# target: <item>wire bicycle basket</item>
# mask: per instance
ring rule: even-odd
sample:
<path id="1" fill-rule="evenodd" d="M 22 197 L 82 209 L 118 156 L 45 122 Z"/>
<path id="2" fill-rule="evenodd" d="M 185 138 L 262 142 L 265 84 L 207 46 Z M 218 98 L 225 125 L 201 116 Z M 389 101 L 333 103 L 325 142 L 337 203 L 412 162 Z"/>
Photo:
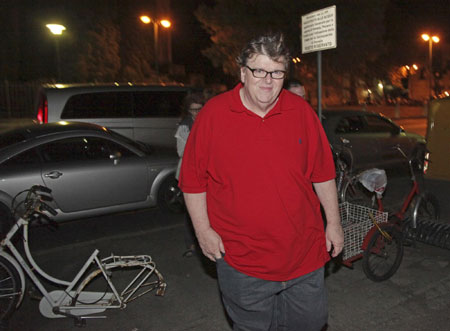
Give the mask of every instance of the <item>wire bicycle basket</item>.
<path id="1" fill-rule="evenodd" d="M 386 223 L 388 220 L 388 213 L 379 211 L 374 209 L 359 205 L 354 204 L 347 202 L 339 203 L 340 214 L 344 235 L 343 262 L 362 254 L 363 250 L 362 246 L 367 233 L 375 226 L 372 220 L 371 215 L 372 215 L 377 224 L 382 223 Z"/>

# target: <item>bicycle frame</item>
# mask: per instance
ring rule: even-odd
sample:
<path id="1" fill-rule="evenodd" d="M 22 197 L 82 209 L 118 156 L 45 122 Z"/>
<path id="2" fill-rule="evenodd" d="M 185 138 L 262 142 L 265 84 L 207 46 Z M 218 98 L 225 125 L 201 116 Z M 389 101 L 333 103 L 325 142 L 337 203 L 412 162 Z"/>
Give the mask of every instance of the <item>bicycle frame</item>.
<path id="1" fill-rule="evenodd" d="M 393 215 L 400 219 L 404 219 L 404 216 L 413 199 L 416 195 L 419 195 L 419 187 L 418 183 L 414 178 L 413 180 L 413 186 L 407 196 L 403 202 L 401 209 L 396 213 Z"/>
<path id="2" fill-rule="evenodd" d="M 408 160 L 408 164 L 410 173 L 410 178 L 413 185 L 405 198 L 399 211 L 398 211 L 392 215 L 399 219 L 403 220 L 406 212 L 415 196 L 420 196 L 420 191 L 418 182 L 412 166 L 411 164 L 411 160 Z M 381 198 L 377 196 L 378 211 L 383 211 L 384 209 Z M 416 211 L 413 211 L 413 217 L 412 224 L 414 229 L 416 226 Z M 400 147 L 397 147 L 397 149 L 406 159 L 407 157 Z M 416 207 L 418 207 L 418 203 Z"/>
<path id="3" fill-rule="evenodd" d="M 22 300 L 25 289 L 24 271 L 43 295 L 40 304 L 41 315 L 50 318 L 73 317 L 77 325 L 84 324 L 85 315 L 99 313 L 109 309 L 125 308 L 127 303 L 155 289 L 156 295 L 163 296 L 165 291 L 166 285 L 162 276 L 158 271 L 155 264 L 149 255 L 128 256 L 110 256 L 101 260 L 98 258 L 99 250 L 95 249 L 71 282 L 66 281 L 52 277 L 43 271 L 34 260 L 31 254 L 28 243 L 28 231 L 29 221 L 20 217 L 1 243 L 0 254 L 8 260 L 19 273 L 21 284 L 21 293 L 17 293 L 20 297 L 17 308 Z M 136 275 L 125 287 L 120 293 L 112 282 L 107 272 L 116 268 L 128 268 L 137 269 Z M 109 292 L 89 292 L 83 290 L 90 281 L 101 274 L 107 283 Z M 23 241 L 28 264 L 11 241 L 12 237 L 22 228 L 23 230 Z M 48 292 L 35 273 L 55 284 L 65 286 L 64 290 Z M 83 279 L 91 265 L 96 265 L 97 269 Z M 147 281 L 152 275 L 156 276 L 157 280 L 147 283 Z M 4 250 L 7 246 L 12 256 Z M 95 316 L 100 319 L 105 316 Z"/>

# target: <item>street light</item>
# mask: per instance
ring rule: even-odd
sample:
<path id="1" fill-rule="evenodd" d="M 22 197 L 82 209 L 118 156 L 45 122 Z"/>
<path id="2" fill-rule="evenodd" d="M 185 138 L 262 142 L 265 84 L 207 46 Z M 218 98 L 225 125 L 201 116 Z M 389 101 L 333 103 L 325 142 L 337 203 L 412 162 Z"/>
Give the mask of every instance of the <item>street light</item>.
<path id="1" fill-rule="evenodd" d="M 155 70 L 158 75 L 159 73 L 159 61 L 158 56 L 159 58 L 158 47 L 158 26 L 161 25 L 162 27 L 167 29 L 171 27 L 171 23 L 170 21 L 166 19 L 158 20 L 153 19 L 146 15 L 142 15 L 141 17 L 140 15 L 140 20 L 145 24 L 153 24 L 154 38 L 154 48 L 155 66 Z M 171 42 L 170 35 L 169 33 L 168 46 L 168 59 L 170 63 L 171 61 Z"/>
<path id="2" fill-rule="evenodd" d="M 66 30 L 65 26 L 58 24 L 47 24 L 46 26 L 55 37 L 55 51 L 56 57 L 57 75 L 57 79 L 60 80 L 61 78 L 60 58 L 59 49 L 59 36 Z"/>
<path id="3" fill-rule="evenodd" d="M 433 42 L 437 44 L 440 40 L 438 36 L 431 36 L 427 34 L 422 34 L 421 36 L 424 41 L 428 41 L 429 45 L 429 64 L 428 62 L 429 70 L 429 96 L 430 102 L 432 99 L 432 75 L 433 77 L 432 70 L 432 46 Z"/>

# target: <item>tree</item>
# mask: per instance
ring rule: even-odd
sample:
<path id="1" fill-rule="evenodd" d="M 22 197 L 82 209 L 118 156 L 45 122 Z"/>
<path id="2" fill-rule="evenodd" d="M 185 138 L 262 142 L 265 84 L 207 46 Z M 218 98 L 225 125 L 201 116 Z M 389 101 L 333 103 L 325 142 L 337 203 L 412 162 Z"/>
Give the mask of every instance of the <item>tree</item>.
<path id="1" fill-rule="evenodd" d="M 78 79 L 84 81 L 107 82 L 112 82 L 117 80 L 121 64 L 119 52 L 120 32 L 116 25 L 112 24 L 112 21 L 108 19 L 102 19 L 95 24 L 94 28 L 86 33 L 86 38 L 81 41 L 80 47 L 83 51 L 79 53 L 79 57 L 77 63 L 77 73 Z"/>
<path id="2" fill-rule="evenodd" d="M 374 74 L 384 69 L 378 58 L 384 51 L 383 44 L 385 0 L 372 1 L 338 0 L 333 2 L 312 0 L 300 2 L 285 0 L 272 1 L 264 0 L 254 1 L 234 0 L 217 0 L 215 6 L 201 5 L 196 12 L 197 17 L 211 36 L 212 46 L 204 50 L 203 54 L 209 58 L 215 66 L 222 66 L 224 72 L 229 74 L 237 73 L 237 67 L 235 59 L 243 44 L 252 36 L 269 27 L 274 30 L 280 30 L 284 32 L 293 53 L 300 53 L 301 16 L 315 10 L 336 4 L 337 8 L 337 25 L 338 49 L 324 52 L 324 76 L 329 84 L 342 85 L 342 78 L 345 74 L 351 82 L 351 90 L 354 91 L 358 81 L 370 81 Z M 310 54 L 302 57 L 303 65 L 311 70 L 315 67 L 315 57 Z M 353 92 L 353 102 L 357 98 Z"/>
<path id="3" fill-rule="evenodd" d="M 243 44 L 251 37 L 263 31 L 270 29 L 275 31 L 279 30 L 287 32 L 293 27 L 298 31 L 298 16 L 293 13 L 298 13 L 298 6 L 297 2 L 286 0 L 280 0 L 276 2 L 265 0 L 252 0 L 248 1 L 236 0 L 217 0 L 216 5 L 212 7 L 205 5 L 201 5 L 196 12 L 196 16 L 206 30 L 211 36 L 211 40 L 213 44 L 202 52 L 207 57 L 211 60 L 214 66 L 218 67 L 222 67 L 224 72 L 230 75 L 237 74 L 238 70 L 235 59 L 241 49 Z M 286 33 L 287 38 L 292 40 L 292 34 Z M 267 23 L 270 22 L 269 28 Z M 298 35 L 293 37 L 298 38 Z"/>

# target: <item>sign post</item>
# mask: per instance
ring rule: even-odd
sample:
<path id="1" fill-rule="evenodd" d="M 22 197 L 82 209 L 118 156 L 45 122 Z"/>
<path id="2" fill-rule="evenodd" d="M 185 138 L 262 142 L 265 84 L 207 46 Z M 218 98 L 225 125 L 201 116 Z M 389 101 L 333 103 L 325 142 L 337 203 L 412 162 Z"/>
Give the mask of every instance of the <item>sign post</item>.
<path id="1" fill-rule="evenodd" d="M 336 19 L 336 5 L 312 12 L 302 16 L 301 31 L 302 29 L 302 54 L 313 52 L 317 51 L 317 79 L 318 89 L 317 98 L 319 119 L 322 121 L 322 71 L 322 60 L 321 51 L 338 47 L 337 46 Z"/>

